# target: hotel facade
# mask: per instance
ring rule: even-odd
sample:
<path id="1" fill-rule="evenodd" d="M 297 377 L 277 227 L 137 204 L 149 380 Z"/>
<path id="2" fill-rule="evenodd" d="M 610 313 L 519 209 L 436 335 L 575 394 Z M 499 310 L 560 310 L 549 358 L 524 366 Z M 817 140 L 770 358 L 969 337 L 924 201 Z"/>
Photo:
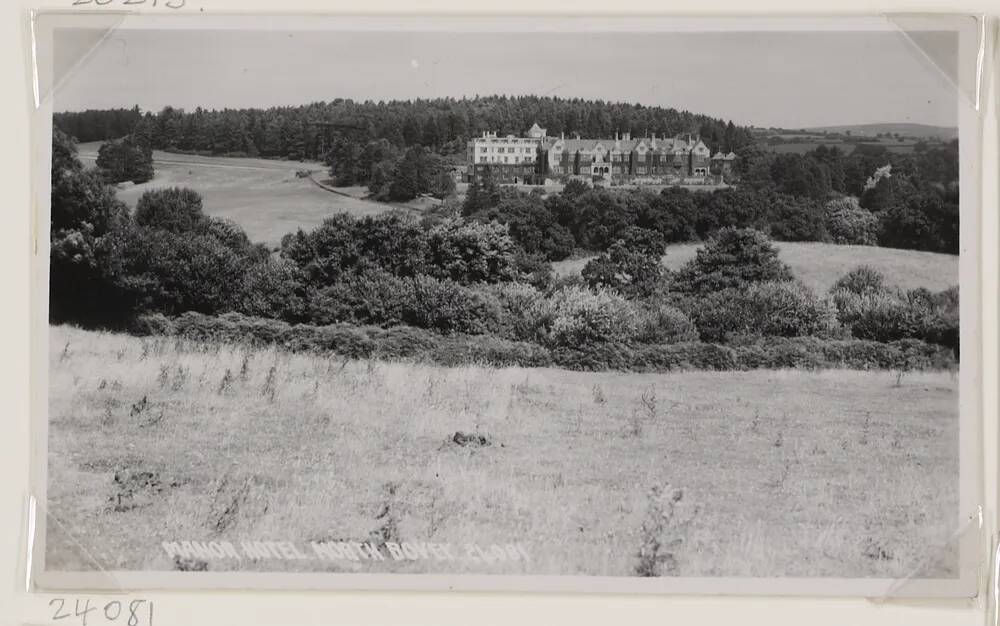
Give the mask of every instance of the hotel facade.
<path id="1" fill-rule="evenodd" d="M 467 143 L 467 174 L 470 181 L 488 169 L 496 182 L 520 184 L 543 184 L 547 181 L 575 179 L 613 184 L 718 184 L 731 170 L 736 157 L 734 153 L 712 155 L 707 145 L 698 137 L 659 138 L 655 136 L 633 139 L 627 132 L 608 139 L 585 139 L 547 136 L 546 130 L 534 124 L 525 136 L 499 136 L 494 132 L 487 132 Z"/>

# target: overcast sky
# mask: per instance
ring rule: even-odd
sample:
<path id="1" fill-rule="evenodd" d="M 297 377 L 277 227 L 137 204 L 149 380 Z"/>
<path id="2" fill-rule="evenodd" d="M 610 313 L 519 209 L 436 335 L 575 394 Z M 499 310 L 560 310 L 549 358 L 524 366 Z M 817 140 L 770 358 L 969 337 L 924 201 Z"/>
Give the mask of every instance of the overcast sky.
<path id="1" fill-rule="evenodd" d="M 556 95 L 675 107 L 747 124 L 793 128 L 828 125 L 895 122 L 956 126 L 956 93 L 943 75 L 898 32 L 724 33 L 515 33 L 182 31 L 178 30 L 118 30 L 74 69 L 55 95 L 55 111 L 138 106 L 155 112 L 167 105 L 184 108 L 263 107 L 345 98 L 372 100 L 503 94 Z M 60 30 L 56 44 L 56 67 L 77 62 L 81 55 L 78 36 Z"/>

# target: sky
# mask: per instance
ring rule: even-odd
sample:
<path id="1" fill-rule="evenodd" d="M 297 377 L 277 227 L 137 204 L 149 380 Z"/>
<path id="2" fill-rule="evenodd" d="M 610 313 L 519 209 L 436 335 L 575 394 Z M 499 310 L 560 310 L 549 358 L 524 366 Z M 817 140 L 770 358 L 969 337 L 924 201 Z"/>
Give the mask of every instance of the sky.
<path id="1" fill-rule="evenodd" d="M 210 30 L 136 30 L 118 29 L 88 55 L 82 53 L 88 33 L 58 30 L 55 47 L 56 68 L 72 68 L 57 87 L 54 111 L 138 106 L 155 112 L 168 105 L 185 109 L 293 105 L 343 98 L 373 100 L 528 94 L 607 100 L 677 108 L 749 125 L 794 128 L 832 125 L 901 122 L 957 127 L 955 91 L 941 71 L 897 32 L 825 32 L 627 33 L 353 32 Z"/>

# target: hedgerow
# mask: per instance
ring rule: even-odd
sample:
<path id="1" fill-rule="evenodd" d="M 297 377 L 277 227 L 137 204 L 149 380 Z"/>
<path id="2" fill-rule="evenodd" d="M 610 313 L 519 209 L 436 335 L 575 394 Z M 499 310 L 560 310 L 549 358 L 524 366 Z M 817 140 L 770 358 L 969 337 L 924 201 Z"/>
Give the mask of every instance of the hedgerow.
<path id="1" fill-rule="evenodd" d="M 811 337 L 745 339 L 734 345 L 693 342 L 647 345 L 616 342 L 594 342 L 577 346 L 558 346 L 551 349 L 536 343 L 510 340 L 490 335 L 442 335 L 423 329 L 403 326 L 386 329 L 371 326 L 291 324 L 233 314 L 215 317 L 196 313 L 187 313 L 165 323 L 159 318 L 145 320 L 146 328 L 192 340 L 255 345 L 274 345 L 289 351 L 339 355 L 352 358 L 378 358 L 392 360 L 412 360 L 451 366 L 474 364 L 502 367 L 558 367 L 572 370 L 658 372 L 682 370 L 712 370 L 719 371 L 792 368 L 808 369 L 831 368 L 868 370 L 877 369 L 949 369 L 958 365 L 955 356 L 947 347 L 915 339 L 881 342 L 853 339 L 826 339 Z"/>

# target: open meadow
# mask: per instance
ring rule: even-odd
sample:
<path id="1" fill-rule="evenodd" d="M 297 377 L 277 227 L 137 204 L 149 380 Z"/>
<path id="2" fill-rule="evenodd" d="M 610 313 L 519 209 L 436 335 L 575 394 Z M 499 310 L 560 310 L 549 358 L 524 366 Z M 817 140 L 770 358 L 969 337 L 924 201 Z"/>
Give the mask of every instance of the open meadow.
<path id="1" fill-rule="evenodd" d="M 938 253 L 868 246 L 847 245 L 812 242 L 774 242 L 781 260 L 790 266 L 794 276 L 819 293 L 824 293 L 840 278 L 860 265 L 868 265 L 876 268 L 885 275 L 887 284 L 895 285 L 905 289 L 923 287 L 933 291 L 944 290 L 959 283 L 958 256 Z M 675 271 L 696 256 L 696 251 L 705 244 L 696 242 L 669 245 L 662 260 L 663 266 Z M 592 256 L 588 256 L 553 263 L 555 274 L 562 276 L 580 273 Z"/>
<path id="2" fill-rule="evenodd" d="M 553 369 L 443 367 L 414 363 L 354 360 L 154 337 L 141 338 L 55 326 L 50 328 L 50 363 L 47 567 L 55 569 L 221 569 L 314 571 L 705 576 L 915 577 L 955 575 L 956 563 L 933 556 L 951 537 L 958 514 L 958 375 L 946 372 L 907 373 L 898 383 L 894 371 L 816 371 L 686 372 L 655 374 L 573 372 Z M 520 542 L 532 560 L 363 562 L 277 559 L 185 561 L 167 558 L 161 541 L 245 539 L 288 541 L 419 541 L 486 544 Z"/>
<path id="3" fill-rule="evenodd" d="M 150 181 L 118 190 L 117 197 L 134 209 L 137 200 L 147 190 L 178 186 L 192 189 L 202 196 L 205 213 L 214 217 L 231 219 L 242 227 L 252 241 L 276 246 L 284 235 L 300 228 L 310 231 L 336 212 L 347 212 L 357 216 L 372 215 L 392 210 L 393 206 L 345 194 L 334 193 L 321 188 L 308 178 L 295 176 L 297 171 L 310 170 L 318 178 L 326 177 L 326 168 L 321 163 L 247 158 L 209 157 L 165 152 L 153 150 L 155 177 Z M 99 143 L 78 145 L 80 159 L 88 166 L 95 162 Z"/>

